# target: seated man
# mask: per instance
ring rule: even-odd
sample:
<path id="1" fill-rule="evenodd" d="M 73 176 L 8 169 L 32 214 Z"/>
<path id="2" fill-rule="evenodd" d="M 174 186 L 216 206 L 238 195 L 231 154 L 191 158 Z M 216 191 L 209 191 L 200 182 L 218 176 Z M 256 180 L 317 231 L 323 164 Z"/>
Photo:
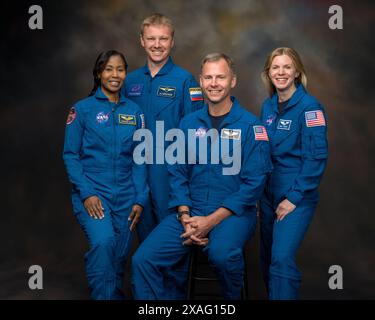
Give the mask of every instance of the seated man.
<path id="1" fill-rule="evenodd" d="M 224 299 L 240 299 L 244 266 L 242 250 L 246 242 L 254 234 L 256 223 L 256 202 L 262 194 L 267 174 L 271 169 L 270 155 L 267 132 L 254 115 L 243 109 L 235 98 L 229 95 L 236 84 L 236 77 L 231 59 L 226 55 L 219 53 L 208 54 L 203 60 L 201 67 L 200 84 L 207 99 L 207 106 L 183 118 L 180 124 L 184 139 L 185 160 L 169 166 L 171 190 L 169 207 L 177 209 L 177 220 L 175 215 L 169 215 L 160 223 L 139 247 L 132 260 L 132 280 L 134 299 L 186 299 L 186 289 L 187 273 L 176 272 L 194 245 L 202 245 L 207 253 L 209 260 L 215 267 L 222 288 Z"/>

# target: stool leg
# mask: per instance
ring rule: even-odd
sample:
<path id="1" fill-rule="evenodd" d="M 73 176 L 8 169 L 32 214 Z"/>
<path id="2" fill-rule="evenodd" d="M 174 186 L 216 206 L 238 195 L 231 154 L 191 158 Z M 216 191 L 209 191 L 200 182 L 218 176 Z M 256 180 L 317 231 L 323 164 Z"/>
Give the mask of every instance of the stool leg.
<path id="1" fill-rule="evenodd" d="M 248 280 L 247 269 L 246 252 L 245 247 L 243 250 L 244 268 L 243 283 L 243 287 L 241 291 L 241 299 L 244 300 L 248 300 Z"/>
<path id="2" fill-rule="evenodd" d="M 195 285 L 196 265 L 196 249 L 194 245 L 193 248 L 189 255 L 189 268 L 188 279 L 187 298 L 189 300 L 193 300 L 195 289 Z"/>

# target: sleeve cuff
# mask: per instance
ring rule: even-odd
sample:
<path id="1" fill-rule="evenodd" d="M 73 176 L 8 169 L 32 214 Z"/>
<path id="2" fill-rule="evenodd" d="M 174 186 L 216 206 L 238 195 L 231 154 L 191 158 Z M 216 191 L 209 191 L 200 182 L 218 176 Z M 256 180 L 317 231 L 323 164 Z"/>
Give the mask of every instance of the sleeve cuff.
<path id="1" fill-rule="evenodd" d="M 286 196 L 287 199 L 296 206 L 300 203 L 303 197 L 300 192 L 296 191 L 290 191 Z"/>
<path id="2" fill-rule="evenodd" d="M 135 202 L 135 204 L 137 204 L 143 207 L 145 206 L 146 200 L 148 198 L 144 197 L 136 197 Z"/>
<path id="3" fill-rule="evenodd" d="M 96 193 L 93 192 L 83 191 L 78 194 L 80 194 L 80 198 L 83 203 L 87 198 L 88 198 L 92 196 L 96 196 Z"/>
<path id="4" fill-rule="evenodd" d="M 234 214 L 238 216 L 241 216 L 243 214 L 243 210 L 242 205 L 236 205 L 232 203 L 229 202 L 231 201 L 224 201 L 221 205 L 220 207 L 223 207 L 229 210 Z"/>
<path id="5" fill-rule="evenodd" d="M 192 201 L 191 203 L 190 199 L 177 199 L 169 202 L 169 204 L 168 209 L 172 209 L 177 207 L 180 206 L 188 206 L 190 209 L 192 206 Z"/>

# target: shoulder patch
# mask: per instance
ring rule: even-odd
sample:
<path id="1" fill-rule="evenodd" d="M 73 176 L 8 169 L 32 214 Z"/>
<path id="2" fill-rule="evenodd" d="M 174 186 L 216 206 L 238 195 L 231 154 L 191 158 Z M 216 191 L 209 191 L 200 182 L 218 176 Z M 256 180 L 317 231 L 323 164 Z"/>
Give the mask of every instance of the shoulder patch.
<path id="1" fill-rule="evenodd" d="M 309 111 L 305 112 L 305 116 L 306 126 L 309 127 L 322 126 L 326 126 L 326 123 L 323 112 L 320 110 L 315 110 L 313 111 Z"/>
<path id="2" fill-rule="evenodd" d="M 68 116 L 66 122 L 67 125 L 69 125 L 75 120 L 76 116 L 76 112 L 74 107 L 71 107 L 69 111 Z"/>
<path id="3" fill-rule="evenodd" d="M 256 140 L 260 140 L 269 141 L 268 135 L 266 130 L 264 126 L 256 125 L 258 126 L 253 126 L 254 133 L 255 139 Z"/>
<path id="4" fill-rule="evenodd" d="M 145 127 L 145 118 L 144 114 L 140 114 L 141 124 L 141 128 L 144 129 Z"/>
<path id="5" fill-rule="evenodd" d="M 202 89 L 199 87 L 191 87 L 193 88 L 189 88 L 189 90 L 191 101 L 202 101 L 203 99 Z"/>

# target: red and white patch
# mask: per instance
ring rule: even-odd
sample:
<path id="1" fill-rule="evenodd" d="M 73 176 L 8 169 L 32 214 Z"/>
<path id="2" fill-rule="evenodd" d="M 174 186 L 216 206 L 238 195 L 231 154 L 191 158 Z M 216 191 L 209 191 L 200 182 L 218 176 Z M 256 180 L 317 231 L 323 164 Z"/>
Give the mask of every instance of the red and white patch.
<path id="1" fill-rule="evenodd" d="M 69 125 L 75 120 L 76 116 L 76 112 L 74 107 L 71 107 L 71 108 L 68 115 L 67 119 L 66 124 Z"/>
<path id="2" fill-rule="evenodd" d="M 254 133 L 255 139 L 256 140 L 260 140 L 269 141 L 268 135 L 266 130 L 264 126 L 256 125 L 258 126 L 253 126 Z"/>

